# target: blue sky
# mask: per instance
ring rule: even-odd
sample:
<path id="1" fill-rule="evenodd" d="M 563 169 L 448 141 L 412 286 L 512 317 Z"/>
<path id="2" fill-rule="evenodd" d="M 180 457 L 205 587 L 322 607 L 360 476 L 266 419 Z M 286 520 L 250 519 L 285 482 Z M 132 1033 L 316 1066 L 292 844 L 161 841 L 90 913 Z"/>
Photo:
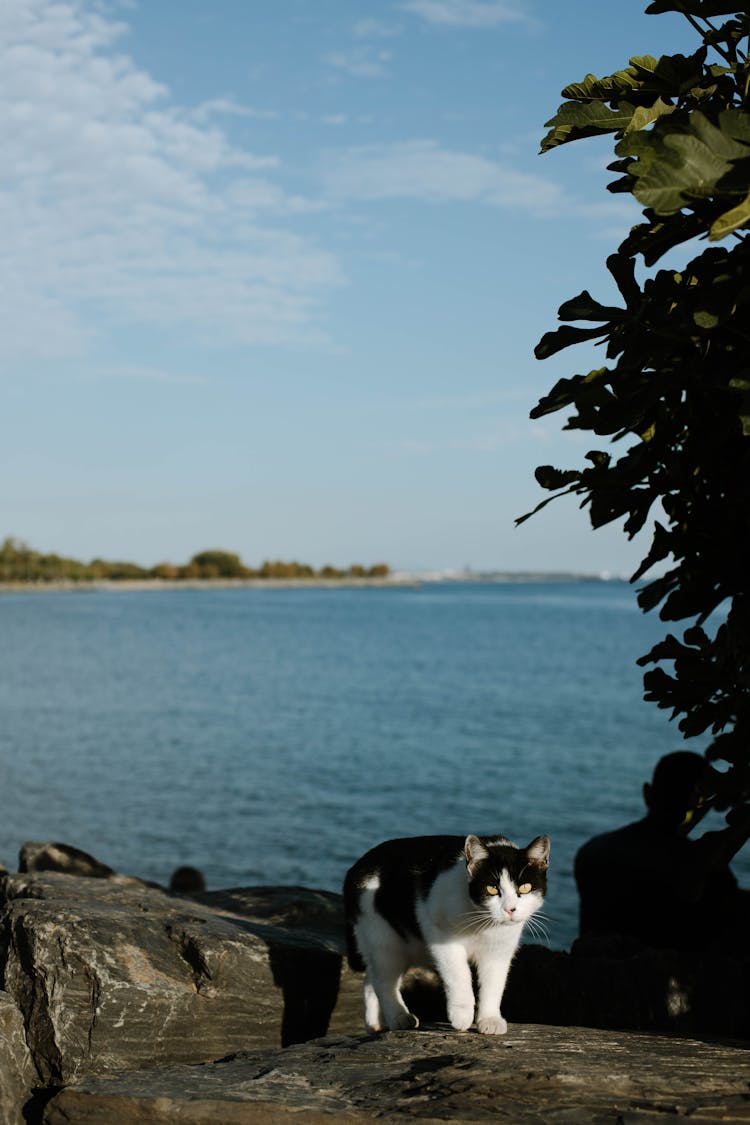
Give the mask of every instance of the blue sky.
<path id="1" fill-rule="evenodd" d="M 694 49 L 692 32 L 677 16 L 645 17 L 645 0 L 603 6 L 590 0 L 273 0 L 5 0 L 0 15 L 2 290 L 0 336 L 2 404 L 0 531 L 73 556 L 183 561 L 207 546 L 238 550 L 249 565 L 268 557 L 298 558 L 315 564 L 388 561 L 393 567 L 629 571 L 644 548 L 613 528 L 593 533 L 573 500 L 553 505 L 517 530 L 512 521 L 543 497 L 532 476 L 535 464 L 578 465 L 592 441 L 561 431 L 561 416 L 532 424 L 527 413 L 556 378 L 600 363 L 591 351 L 535 362 L 533 345 L 556 321 L 557 305 L 583 288 L 609 296 L 604 260 L 639 214 L 630 200 L 606 193 L 608 142 L 593 140 L 539 157 L 538 142 L 566 83 L 626 66 L 629 55 Z"/>

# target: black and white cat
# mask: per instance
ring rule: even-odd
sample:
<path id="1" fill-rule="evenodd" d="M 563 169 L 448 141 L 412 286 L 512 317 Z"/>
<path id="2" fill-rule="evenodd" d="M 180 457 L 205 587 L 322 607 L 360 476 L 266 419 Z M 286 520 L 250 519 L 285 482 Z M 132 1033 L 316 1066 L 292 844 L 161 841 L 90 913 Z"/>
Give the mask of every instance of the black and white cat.
<path id="1" fill-rule="evenodd" d="M 543 903 L 550 849 L 548 836 L 538 836 L 523 850 L 503 837 L 418 836 L 384 842 L 363 855 L 347 872 L 344 888 L 350 966 L 366 973 L 364 984 L 365 1027 L 370 1032 L 418 1027 L 418 1020 L 404 1004 L 400 989 L 401 978 L 409 967 L 422 966 L 436 969 L 444 985 L 449 1022 L 455 1029 L 467 1030 L 476 1020 L 471 966 L 476 966 L 479 993 L 476 1014 L 477 1031 L 487 1034 L 503 1034 L 508 1028 L 500 1009 L 508 973 L 524 927 Z"/>

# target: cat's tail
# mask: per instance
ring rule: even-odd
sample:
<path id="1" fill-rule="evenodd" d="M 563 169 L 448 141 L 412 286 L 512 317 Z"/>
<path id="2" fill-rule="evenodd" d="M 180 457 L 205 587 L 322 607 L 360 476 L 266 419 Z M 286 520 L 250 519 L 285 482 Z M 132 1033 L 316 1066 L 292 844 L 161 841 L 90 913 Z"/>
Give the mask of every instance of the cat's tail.
<path id="1" fill-rule="evenodd" d="M 366 972 L 366 966 L 361 954 L 357 945 L 354 925 L 354 921 L 358 914 L 358 893 L 348 872 L 344 882 L 343 894 L 346 922 L 346 940 L 347 958 L 349 966 L 354 972 Z"/>
<path id="2" fill-rule="evenodd" d="M 349 967 L 356 972 L 365 972 L 366 966 L 357 946 L 354 928 L 351 922 L 347 922 L 346 931 L 347 956 Z"/>

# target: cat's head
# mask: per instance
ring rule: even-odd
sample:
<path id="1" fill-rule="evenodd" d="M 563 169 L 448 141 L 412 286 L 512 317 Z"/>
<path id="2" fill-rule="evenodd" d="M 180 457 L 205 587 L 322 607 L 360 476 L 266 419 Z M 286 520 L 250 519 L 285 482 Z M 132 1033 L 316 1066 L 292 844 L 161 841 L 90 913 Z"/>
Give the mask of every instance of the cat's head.
<path id="1" fill-rule="evenodd" d="M 521 924 L 539 909 L 544 899 L 549 861 L 550 843 L 548 836 L 538 836 L 525 848 L 519 848 L 503 837 L 478 837 L 470 834 L 466 839 L 464 848 L 469 894 L 476 906 L 486 911 L 495 923 L 503 925 Z"/>

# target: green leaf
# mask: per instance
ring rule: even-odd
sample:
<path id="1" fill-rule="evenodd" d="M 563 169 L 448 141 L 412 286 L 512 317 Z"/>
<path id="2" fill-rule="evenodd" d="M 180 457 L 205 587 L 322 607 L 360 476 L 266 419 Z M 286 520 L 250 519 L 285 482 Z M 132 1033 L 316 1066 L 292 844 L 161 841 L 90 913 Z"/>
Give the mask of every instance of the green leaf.
<path id="1" fill-rule="evenodd" d="M 534 509 L 520 517 L 517 517 L 514 521 L 515 525 L 519 526 L 548 505 L 548 504 L 562 496 L 576 492 L 576 486 L 571 486 L 562 492 L 558 492 L 554 495 L 546 498 L 536 505 Z"/>
<path id="2" fill-rule="evenodd" d="M 539 485 L 549 491 L 556 491 L 566 486 L 579 480 L 580 476 L 579 472 L 575 470 L 559 470 L 550 465 L 538 466 L 534 474 Z"/>
<path id="3" fill-rule="evenodd" d="M 644 176 L 652 163 L 661 157 L 663 151 L 661 139 L 652 132 L 638 131 L 630 133 L 626 133 L 615 147 L 615 153 L 628 162 L 624 169 L 629 175 Z"/>
<path id="4" fill-rule="evenodd" d="M 635 263 L 633 257 L 622 252 L 622 247 L 619 252 L 609 255 L 606 261 L 606 265 L 629 309 L 633 309 L 639 305 L 642 297 L 642 292 L 635 278 Z"/>
<path id="5" fill-rule="evenodd" d="M 722 239 L 733 231 L 750 223 L 750 190 L 746 197 L 737 205 L 719 216 L 710 227 L 709 240 L 716 241 Z"/>
<path id="6" fill-rule="evenodd" d="M 580 342 L 604 335 L 607 328 L 600 327 L 585 329 L 563 324 L 559 329 L 546 333 L 534 349 L 536 359 L 546 359 L 567 347 Z"/>
<path id="7" fill-rule="evenodd" d="M 710 148 L 695 136 L 682 134 L 668 134 L 663 140 L 665 151 L 662 160 L 652 160 L 643 175 L 635 166 L 630 172 L 638 178 L 632 192 L 638 201 L 660 214 L 670 214 L 680 210 L 685 203 L 692 199 L 710 197 L 718 180 L 730 170 L 730 164 L 712 152 Z"/>
<path id="8" fill-rule="evenodd" d="M 616 111 L 598 102 L 581 103 L 570 101 L 562 104 L 554 117 L 544 124 L 551 130 L 541 141 L 541 151 L 545 152 L 556 146 L 579 138 L 623 130 L 631 120 L 635 111 L 635 106 L 624 101 Z"/>
<path id="9" fill-rule="evenodd" d="M 663 116 L 674 112 L 675 106 L 665 103 L 660 96 L 651 106 L 638 106 L 635 110 L 632 117 L 625 130 L 626 133 L 642 130 L 659 118 Z"/>
<path id="10" fill-rule="evenodd" d="M 646 9 L 646 14 L 663 14 L 669 12 L 676 12 L 705 18 L 726 15 L 732 15 L 739 11 L 742 6 L 739 2 L 729 3 L 724 0 L 654 0 Z"/>
<path id="11" fill-rule="evenodd" d="M 719 114 L 719 125 L 723 133 L 738 141 L 744 142 L 746 145 L 750 145 L 750 115 L 746 110 L 728 109 Z"/>
<path id="12" fill-rule="evenodd" d="M 592 100 L 609 101 L 614 100 L 620 95 L 637 89 L 640 85 L 635 67 L 630 67 L 625 70 L 617 72 L 611 76 L 599 79 L 594 74 L 587 74 L 582 82 L 568 85 L 562 91 L 562 97 L 571 100 Z"/>
<path id="13" fill-rule="evenodd" d="M 651 55 L 646 55 L 642 56 L 635 56 L 630 59 L 631 66 L 636 75 L 640 76 L 641 80 L 651 78 L 656 74 L 660 64 L 660 60 Z"/>
<path id="14" fill-rule="evenodd" d="M 560 379 L 546 396 L 541 399 L 535 408 L 530 411 L 530 418 L 537 419 L 551 413 L 569 406 L 574 401 L 576 388 L 583 382 L 583 378 L 580 374 L 569 378 Z"/>
<path id="15" fill-rule="evenodd" d="M 715 328 L 721 319 L 717 314 L 713 313 L 708 310 L 701 310 L 693 313 L 693 320 L 697 326 L 709 330 Z"/>
<path id="16" fill-rule="evenodd" d="M 625 314 L 621 308 L 602 305 L 591 297 L 588 291 L 584 290 L 581 294 L 565 302 L 560 306 L 558 314 L 560 320 L 571 321 L 588 320 L 598 322 L 608 322 L 614 319 L 621 319 Z"/>
<path id="17" fill-rule="evenodd" d="M 611 456 L 604 451 L 596 450 L 590 450 L 585 456 L 587 460 L 591 461 L 593 466 L 597 468 L 608 468 L 611 461 Z"/>
<path id="18" fill-rule="evenodd" d="M 647 209 L 644 213 L 648 221 L 635 226 L 620 246 L 620 253 L 624 255 L 642 254 L 644 262 L 647 266 L 653 265 L 669 250 L 680 243 L 685 242 L 704 233 L 707 225 L 699 215 L 687 213 L 677 216 L 673 215 L 668 220 L 660 221 L 653 210 Z"/>
<path id="19" fill-rule="evenodd" d="M 676 97 L 701 82 L 707 52 L 705 47 L 701 47 L 693 55 L 687 56 L 680 54 L 662 56 L 657 60 L 651 55 L 631 57 L 630 62 L 640 77 L 642 90 L 649 90 Z"/>
<path id="20" fill-rule="evenodd" d="M 728 117 L 726 112 L 719 117 L 720 127 L 713 125 L 707 117 L 700 111 L 696 111 L 691 116 L 690 125 L 691 131 L 716 154 L 728 160 L 743 159 L 749 155 L 747 145 L 738 142 L 724 125 L 731 125 L 738 127 L 739 123 L 732 121 Z M 742 117 L 748 116 L 743 113 Z"/>
<path id="21" fill-rule="evenodd" d="M 729 382 L 729 386 L 734 390 L 739 392 L 739 416 L 744 436 L 750 436 L 750 378 L 734 377 Z"/>

